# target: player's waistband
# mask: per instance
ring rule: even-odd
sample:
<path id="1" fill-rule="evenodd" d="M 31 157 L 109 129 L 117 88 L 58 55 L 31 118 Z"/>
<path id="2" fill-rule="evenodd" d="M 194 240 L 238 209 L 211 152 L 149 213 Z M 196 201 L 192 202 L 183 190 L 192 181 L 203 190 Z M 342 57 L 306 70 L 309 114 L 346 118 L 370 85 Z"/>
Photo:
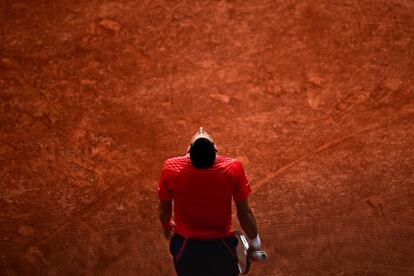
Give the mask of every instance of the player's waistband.
<path id="1" fill-rule="evenodd" d="M 176 233 L 173 235 L 177 237 L 176 238 L 185 240 L 197 242 L 201 243 L 205 243 L 220 242 L 224 239 L 233 238 L 235 238 L 234 234 L 232 233 L 218 237 L 210 238 L 203 238 L 191 237 L 187 237 L 178 233 Z"/>

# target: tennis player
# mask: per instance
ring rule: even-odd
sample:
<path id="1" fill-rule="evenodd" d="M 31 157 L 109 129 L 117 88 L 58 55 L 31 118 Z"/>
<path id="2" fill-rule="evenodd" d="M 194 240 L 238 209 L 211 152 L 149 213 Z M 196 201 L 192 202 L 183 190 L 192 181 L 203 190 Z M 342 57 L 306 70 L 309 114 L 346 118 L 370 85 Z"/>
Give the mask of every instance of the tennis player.
<path id="1" fill-rule="evenodd" d="M 173 256 L 176 273 L 180 276 L 217 275 L 230 276 L 239 274 L 235 251 L 238 242 L 232 231 L 232 199 L 237 207 L 237 215 L 242 228 L 250 240 L 249 245 L 252 250 L 260 250 L 261 244 L 254 215 L 249 207 L 248 200 L 251 189 L 240 161 L 232 158 L 217 155 L 217 149 L 211 136 L 202 128 L 192 137 L 187 155 L 168 159 L 164 162 L 158 187 L 159 207 L 159 216 L 164 232 L 165 237 L 170 240 L 170 252 Z M 174 220 L 171 218 L 174 211 Z"/>

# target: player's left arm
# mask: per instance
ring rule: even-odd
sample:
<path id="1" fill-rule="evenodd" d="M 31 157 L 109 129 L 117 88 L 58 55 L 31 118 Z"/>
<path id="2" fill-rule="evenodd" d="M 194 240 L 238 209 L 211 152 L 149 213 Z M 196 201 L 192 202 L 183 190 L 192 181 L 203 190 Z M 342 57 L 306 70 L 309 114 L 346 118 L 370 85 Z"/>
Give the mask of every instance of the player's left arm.
<path id="1" fill-rule="evenodd" d="M 164 230 L 164 234 L 167 239 L 171 239 L 174 233 L 174 227 L 175 227 L 174 223 L 171 218 L 172 218 L 172 200 L 160 200 L 159 205 L 159 218 L 162 226 Z"/>
<path id="2" fill-rule="evenodd" d="M 170 170 L 165 169 L 167 160 L 163 167 L 160 178 L 157 191 L 159 200 L 159 219 L 164 230 L 164 234 L 167 239 L 171 239 L 174 233 L 174 223 L 172 220 L 172 205 L 173 195 L 169 185 L 170 181 L 169 179 L 170 175 Z"/>

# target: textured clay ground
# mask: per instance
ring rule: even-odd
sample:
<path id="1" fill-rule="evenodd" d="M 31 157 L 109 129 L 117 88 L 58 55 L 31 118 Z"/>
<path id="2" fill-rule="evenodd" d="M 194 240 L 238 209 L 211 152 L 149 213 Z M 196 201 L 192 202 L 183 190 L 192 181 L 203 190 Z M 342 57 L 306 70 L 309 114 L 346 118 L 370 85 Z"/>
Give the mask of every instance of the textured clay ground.
<path id="1" fill-rule="evenodd" d="M 251 275 L 414 275 L 414 2 L 408 0 L 282 1 L 162 1 L 158 0 L 88 1 L 21 1 L 2 0 L 0 6 L 0 275 L 173 275 L 173 266 L 157 218 L 157 200 L 155 189 L 164 158 L 185 154 L 191 135 L 202 125 L 216 139 L 221 154 L 240 158 L 254 190 L 250 200 L 258 221 L 264 246 L 270 256 L 268 262 L 253 266 Z"/>

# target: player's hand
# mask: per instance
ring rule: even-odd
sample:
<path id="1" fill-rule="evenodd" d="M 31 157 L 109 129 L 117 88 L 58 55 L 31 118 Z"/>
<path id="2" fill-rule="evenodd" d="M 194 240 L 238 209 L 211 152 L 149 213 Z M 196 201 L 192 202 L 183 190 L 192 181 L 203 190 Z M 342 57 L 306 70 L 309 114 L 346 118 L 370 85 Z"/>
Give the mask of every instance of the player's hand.
<path id="1" fill-rule="evenodd" d="M 164 236 L 169 240 L 171 239 L 174 234 L 175 228 L 175 223 L 172 221 L 168 227 L 164 229 Z"/>
<path id="2" fill-rule="evenodd" d="M 264 261 L 267 259 L 267 255 L 265 251 L 261 250 L 251 250 L 249 249 L 248 255 L 250 260 L 253 261 L 259 262 Z"/>
<path id="3" fill-rule="evenodd" d="M 261 242 L 259 234 L 257 234 L 256 238 L 249 240 L 249 251 L 257 251 L 261 250 Z"/>
<path id="4" fill-rule="evenodd" d="M 248 252 L 252 253 L 253 252 L 262 250 L 261 249 L 261 247 L 256 247 L 250 246 L 248 250 Z"/>

